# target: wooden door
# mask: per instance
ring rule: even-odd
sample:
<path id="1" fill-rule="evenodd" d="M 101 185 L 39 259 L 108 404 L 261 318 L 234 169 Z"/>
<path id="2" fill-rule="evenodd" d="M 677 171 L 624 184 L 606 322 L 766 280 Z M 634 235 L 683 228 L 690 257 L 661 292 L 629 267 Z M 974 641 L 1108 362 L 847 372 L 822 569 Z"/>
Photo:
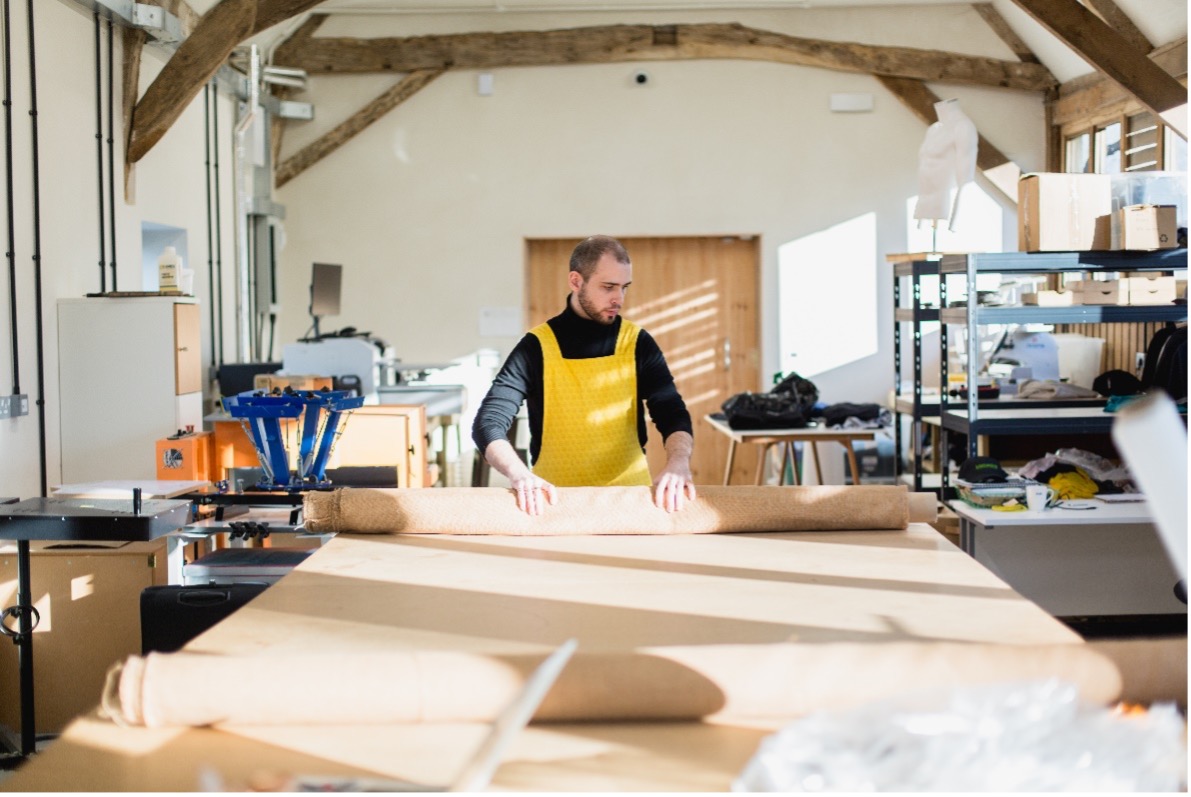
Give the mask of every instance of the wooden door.
<path id="1" fill-rule="evenodd" d="M 693 419 L 695 442 L 692 469 L 696 484 L 721 484 L 727 455 L 727 440 L 707 426 L 703 417 L 718 410 L 728 396 L 759 387 L 758 305 L 759 242 L 753 237 L 700 237 L 696 238 L 621 238 L 633 261 L 633 281 L 626 298 L 624 315 L 648 331 L 660 345 Z M 527 241 L 527 329 L 559 313 L 565 306 L 569 257 L 579 239 L 533 240 Z M 660 472 L 665 460 L 661 439 L 650 422 L 647 455 L 652 473 Z M 756 462 L 747 450 L 737 457 L 732 483 L 752 483 Z"/>
<path id="2" fill-rule="evenodd" d="M 198 304 L 175 303 L 174 308 L 175 372 L 175 386 L 176 396 L 201 391 L 202 386 L 201 337 L 200 312 Z"/>

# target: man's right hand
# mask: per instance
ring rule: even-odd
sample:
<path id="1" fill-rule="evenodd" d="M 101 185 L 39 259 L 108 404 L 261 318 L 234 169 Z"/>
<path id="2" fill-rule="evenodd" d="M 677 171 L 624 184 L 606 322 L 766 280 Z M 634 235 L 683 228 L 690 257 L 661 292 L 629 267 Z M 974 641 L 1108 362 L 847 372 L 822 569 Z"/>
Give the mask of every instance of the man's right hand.
<path id="1" fill-rule="evenodd" d="M 502 439 L 491 442 L 484 453 L 487 461 L 490 465 L 507 478 L 515 494 L 519 509 L 530 515 L 540 515 L 544 510 L 547 502 L 552 505 L 557 501 L 556 486 L 534 475 L 520 458 L 507 440 Z"/>
<path id="2" fill-rule="evenodd" d="M 528 472 L 525 476 L 511 480 L 511 485 L 516 497 L 519 509 L 532 516 L 541 515 L 545 508 L 547 502 L 551 505 L 555 504 L 557 499 L 556 489 L 554 485 Z"/>

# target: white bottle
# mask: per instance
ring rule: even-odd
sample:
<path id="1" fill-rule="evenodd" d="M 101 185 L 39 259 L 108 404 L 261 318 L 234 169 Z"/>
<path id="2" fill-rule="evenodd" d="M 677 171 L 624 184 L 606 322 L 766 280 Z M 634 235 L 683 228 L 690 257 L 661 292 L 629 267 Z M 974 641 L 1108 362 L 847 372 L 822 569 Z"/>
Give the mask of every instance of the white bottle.
<path id="1" fill-rule="evenodd" d="M 166 246 L 158 261 L 159 273 L 159 291 L 175 291 L 179 289 L 178 278 L 181 267 L 181 259 L 177 254 L 175 247 Z"/>

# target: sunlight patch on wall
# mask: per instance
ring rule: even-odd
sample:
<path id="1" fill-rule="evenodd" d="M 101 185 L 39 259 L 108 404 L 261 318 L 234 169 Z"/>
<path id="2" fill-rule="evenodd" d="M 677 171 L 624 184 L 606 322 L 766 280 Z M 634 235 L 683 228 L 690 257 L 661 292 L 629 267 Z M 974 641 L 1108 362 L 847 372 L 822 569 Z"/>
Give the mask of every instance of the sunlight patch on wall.
<path id="1" fill-rule="evenodd" d="M 781 245 L 778 251 L 780 366 L 783 372 L 795 371 L 808 378 L 872 355 L 878 351 L 877 316 L 877 275 L 876 214 L 867 213 L 827 229 Z"/>

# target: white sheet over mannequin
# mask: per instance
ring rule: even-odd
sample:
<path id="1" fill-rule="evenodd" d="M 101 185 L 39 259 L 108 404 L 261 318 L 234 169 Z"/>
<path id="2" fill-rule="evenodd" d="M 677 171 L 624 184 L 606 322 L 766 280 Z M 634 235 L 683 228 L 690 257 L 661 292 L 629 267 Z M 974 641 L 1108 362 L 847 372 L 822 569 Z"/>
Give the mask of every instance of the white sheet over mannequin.
<path id="1" fill-rule="evenodd" d="M 925 139 L 919 150 L 919 194 L 913 217 L 919 220 L 946 221 L 951 230 L 958 209 L 959 197 L 963 186 L 974 179 L 978 144 L 978 135 L 975 125 L 960 109 L 955 99 L 935 103 L 938 121 L 929 126 Z M 950 199 L 952 187 L 956 188 L 954 200 Z"/>

